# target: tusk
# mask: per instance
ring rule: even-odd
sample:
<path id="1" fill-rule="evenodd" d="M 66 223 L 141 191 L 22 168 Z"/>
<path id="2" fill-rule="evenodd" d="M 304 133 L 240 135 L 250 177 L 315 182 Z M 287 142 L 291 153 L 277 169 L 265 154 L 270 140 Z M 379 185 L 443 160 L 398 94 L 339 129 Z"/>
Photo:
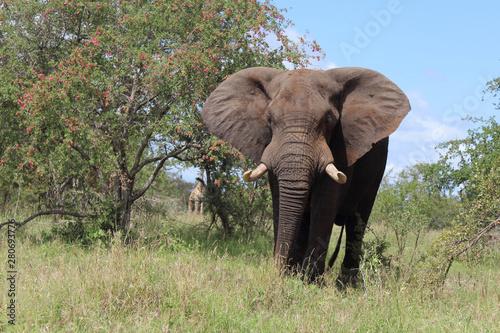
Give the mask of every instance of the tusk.
<path id="1" fill-rule="evenodd" d="M 333 164 L 334 163 L 331 163 L 327 165 L 326 170 L 327 174 L 335 181 L 340 184 L 345 184 L 347 180 L 347 179 L 346 175 L 338 170 Z"/>
<path id="2" fill-rule="evenodd" d="M 246 171 L 243 175 L 243 179 L 246 183 L 247 182 L 255 181 L 260 178 L 266 173 L 267 169 L 266 165 L 262 163 L 254 170 L 250 170 Z"/>

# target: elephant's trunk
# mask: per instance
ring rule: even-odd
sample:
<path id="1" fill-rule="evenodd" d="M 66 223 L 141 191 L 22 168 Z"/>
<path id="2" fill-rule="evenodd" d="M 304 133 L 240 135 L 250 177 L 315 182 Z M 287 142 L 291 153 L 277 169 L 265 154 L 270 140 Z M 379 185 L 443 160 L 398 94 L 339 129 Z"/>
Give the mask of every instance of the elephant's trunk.
<path id="1" fill-rule="evenodd" d="M 280 192 L 279 213 L 278 233 L 275 246 L 275 259 L 280 266 L 290 264 L 294 264 L 298 258 L 294 258 L 293 251 L 295 247 L 306 204 L 309 196 L 309 191 L 301 189 L 291 189 L 285 184 L 280 184 L 279 188 Z"/>
<path id="2" fill-rule="evenodd" d="M 315 167 L 315 161 L 311 158 L 312 154 L 311 152 L 299 154 L 295 151 L 288 153 L 284 150 L 276 172 L 279 190 L 279 204 L 278 229 L 275 247 L 275 259 L 279 265 L 297 264 L 297 260 L 301 260 L 300 255 L 294 259 L 294 250 L 297 245 L 296 243 L 304 214 L 309 197 L 311 186 L 313 182 Z"/>

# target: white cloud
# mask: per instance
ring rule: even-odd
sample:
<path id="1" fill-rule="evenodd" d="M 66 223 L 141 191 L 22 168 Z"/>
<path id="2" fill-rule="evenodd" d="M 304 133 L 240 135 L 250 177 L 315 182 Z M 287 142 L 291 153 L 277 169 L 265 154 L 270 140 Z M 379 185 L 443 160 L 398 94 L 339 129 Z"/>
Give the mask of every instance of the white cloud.
<path id="1" fill-rule="evenodd" d="M 414 90 L 406 92 L 413 110 L 418 110 L 424 112 L 430 111 L 430 107 L 429 103 L 425 100 L 423 95 L 421 91 L 417 90 Z"/>
<path id="2" fill-rule="evenodd" d="M 391 162 L 388 162 L 385 169 L 385 174 L 390 174 L 394 175 L 398 174 L 404 170 L 401 166 Z"/>
<path id="3" fill-rule="evenodd" d="M 467 134 L 462 129 L 450 126 L 445 122 L 427 117 L 423 117 L 420 113 L 411 111 L 404 120 L 402 126 L 392 135 L 392 139 L 404 142 L 425 143 L 434 143 L 436 144 L 447 141 L 463 137 Z"/>
<path id="4" fill-rule="evenodd" d="M 300 33 L 294 28 L 289 27 L 285 29 L 285 33 L 290 39 L 291 40 L 296 43 L 299 43 L 300 39 L 300 37 L 305 37 L 305 35 Z"/>
<path id="5" fill-rule="evenodd" d="M 329 61 L 328 60 L 324 69 L 328 70 L 329 69 L 338 68 L 338 65 L 336 63 Z"/>
<path id="6" fill-rule="evenodd" d="M 444 119 L 436 113 L 420 91 L 405 92 L 409 98 L 412 108 L 410 112 L 403 120 L 399 128 L 390 137 L 390 144 L 387 170 L 393 168 L 396 172 L 418 162 L 435 162 L 439 159 L 439 154 L 436 148 L 440 143 L 465 137 L 467 133 L 465 127 L 456 122 L 451 122 Z"/>
<path id="7" fill-rule="evenodd" d="M 410 102 L 412 109 L 403 121 L 400 127 L 391 137 L 402 142 L 425 143 L 427 144 L 432 143 L 436 145 L 439 143 L 463 137 L 467 134 L 465 131 L 457 126 L 457 122 L 449 122 L 439 117 L 434 111 L 421 92 L 417 90 L 406 92 Z"/>

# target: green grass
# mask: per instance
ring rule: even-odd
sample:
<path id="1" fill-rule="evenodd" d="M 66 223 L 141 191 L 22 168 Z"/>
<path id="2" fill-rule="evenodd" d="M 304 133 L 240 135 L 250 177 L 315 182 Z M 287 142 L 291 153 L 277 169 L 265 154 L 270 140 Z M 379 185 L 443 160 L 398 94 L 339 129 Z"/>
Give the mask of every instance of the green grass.
<path id="1" fill-rule="evenodd" d="M 365 270 L 365 279 L 359 288 L 339 290 L 334 286 L 339 267 L 325 274 L 324 286 L 306 285 L 293 276 L 283 275 L 275 266 L 271 257 L 272 237 L 264 234 L 239 235 L 226 239 L 215 232 L 207 237 L 206 232 L 192 227 L 193 220 L 183 215 L 176 226 L 157 221 L 139 232 L 139 240 L 125 247 L 115 238 L 110 247 L 95 246 L 88 248 L 66 244 L 58 240 L 43 242 L 36 236 L 40 229 L 34 224 L 19 233 L 16 250 L 18 260 L 17 315 L 15 328 L 8 325 L 6 315 L 0 314 L 0 326 L 14 331 L 111 332 L 496 332 L 500 321 L 500 252 L 494 248 L 488 257 L 469 267 L 466 261 L 455 264 L 443 289 L 419 283 L 419 266 L 405 267 L 403 258 L 395 268 Z M 4 269 L 1 273 L 0 302 L 7 305 L 7 288 Z M 418 250 L 420 256 L 437 233 L 426 233 L 422 241 L 424 248 Z M 2 232 L 0 255 L 6 257 L 5 232 Z M 390 241 L 390 232 L 380 227 L 376 230 Z M 387 257 L 395 250 L 391 245 L 387 250 Z"/>

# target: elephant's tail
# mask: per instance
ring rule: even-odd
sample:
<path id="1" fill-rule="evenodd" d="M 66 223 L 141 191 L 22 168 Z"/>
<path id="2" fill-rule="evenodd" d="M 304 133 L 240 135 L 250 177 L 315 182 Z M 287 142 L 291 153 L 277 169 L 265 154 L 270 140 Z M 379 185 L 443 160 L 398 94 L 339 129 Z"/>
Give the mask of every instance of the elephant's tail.
<path id="1" fill-rule="evenodd" d="M 331 268 L 336 260 L 340 249 L 342 238 L 345 225 L 345 222 L 342 226 L 341 230 L 337 243 L 335 250 L 330 259 L 328 265 L 328 269 L 332 269 Z"/>

